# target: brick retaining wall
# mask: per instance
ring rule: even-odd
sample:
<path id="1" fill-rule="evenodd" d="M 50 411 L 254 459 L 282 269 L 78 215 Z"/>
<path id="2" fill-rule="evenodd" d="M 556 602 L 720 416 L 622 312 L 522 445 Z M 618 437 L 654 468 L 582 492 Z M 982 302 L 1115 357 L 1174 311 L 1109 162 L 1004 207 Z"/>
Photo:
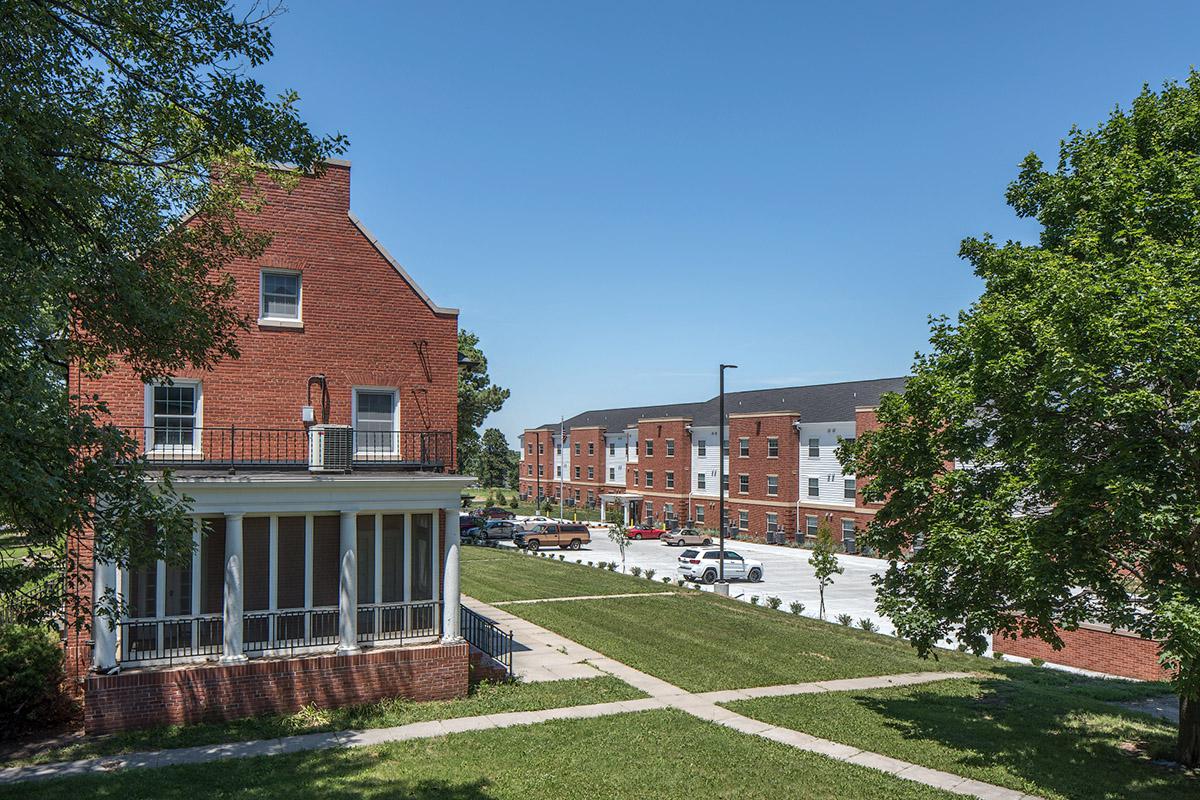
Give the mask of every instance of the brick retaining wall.
<path id="1" fill-rule="evenodd" d="M 1049 644 L 1037 638 L 1012 638 L 998 634 L 994 638 L 993 649 L 1005 654 L 1027 658 L 1040 658 L 1046 662 L 1141 680 L 1156 681 L 1170 679 L 1170 673 L 1158 664 L 1158 643 L 1125 631 L 1114 631 L 1104 626 L 1085 625 L 1074 631 L 1057 629 L 1064 643 L 1062 650 L 1056 650 Z"/>
<path id="2" fill-rule="evenodd" d="M 133 671 L 110 676 L 90 675 L 85 682 L 85 730 L 89 735 L 158 725 L 228 720 L 269 713 L 290 713 L 310 704 L 323 708 L 367 703 L 397 696 L 421 701 L 459 698 L 467 695 L 469 675 L 469 645 L 462 643 L 376 650 L 348 656 L 324 655 L 282 659 L 263 659 L 237 665 L 206 665 Z"/>

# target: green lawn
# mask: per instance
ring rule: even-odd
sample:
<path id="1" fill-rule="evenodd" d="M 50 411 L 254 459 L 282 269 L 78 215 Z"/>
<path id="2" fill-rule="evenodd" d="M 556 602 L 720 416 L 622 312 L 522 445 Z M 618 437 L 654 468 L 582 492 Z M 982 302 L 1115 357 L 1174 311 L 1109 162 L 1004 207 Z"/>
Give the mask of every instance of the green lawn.
<path id="1" fill-rule="evenodd" d="M 204 800 L 211 798 L 251 798 L 400 800 L 629 800 L 633 798 L 775 800 L 798 797 L 807 800 L 950 800 L 956 796 L 853 765 L 841 763 L 707 723 L 678 711 L 657 711 L 586 720 L 564 720 L 532 726 L 473 732 L 359 749 L 328 751 L 138 771 L 0 788 L 0 797 L 27 800 L 119 799 Z"/>
<path id="2" fill-rule="evenodd" d="M 748 716 L 931 767 L 1048 798 L 1078 800 L 1168 800 L 1200 797 L 1200 775 L 1192 777 L 1148 763 L 1148 757 L 1162 755 L 1169 758 L 1174 738 L 1174 725 L 1148 716 L 1124 711 L 1101 699 L 1127 699 L 1163 691 L 1163 686 L 1083 679 L 1052 671 L 1027 667 L 999 667 L 994 674 L 978 679 L 949 681 L 914 687 L 860 692 L 768 698 L 728 704 L 731 709 Z"/>
<path id="3" fill-rule="evenodd" d="M 597 559 L 596 555 L 577 551 L 546 550 L 555 556 L 554 560 L 524 554 L 509 548 L 463 547 L 461 587 L 463 593 L 484 602 L 609 594 L 656 592 L 667 590 L 685 591 L 674 586 L 586 566 L 588 561 Z M 566 558 L 561 563 L 556 558 L 560 553 Z M 583 559 L 583 565 L 575 563 L 576 559 Z"/>
<path id="4" fill-rule="evenodd" d="M 595 678 L 521 684 L 479 684 L 467 698 L 448 701 L 416 702 L 399 699 L 372 704 L 328 710 L 308 709 L 295 714 L 263 716 L 229 722 L 159 727 L 87 739 L 78 743 L 39 753 L 36 757 L 0 762 L 0 766 L 55 762 L 133 752 L 272 738 L 315 732 L 389 727 L 426 721 L 518 711 L 528 711 L 645 698 L 644 693 L 611 676 Z"/>
<path id="5" fill-rule="evenodd" d="M 991 661 L 946 651 L 938 661 L 920 659 L 906 642 L 697 592 L 686 595 L 508 606 L 507 610 L 638 669 L 695 692 L 907 672 L 955 669 L 974 670 L 987 668 Z M 470 569 L 464 569 L 464 585 Z"/>

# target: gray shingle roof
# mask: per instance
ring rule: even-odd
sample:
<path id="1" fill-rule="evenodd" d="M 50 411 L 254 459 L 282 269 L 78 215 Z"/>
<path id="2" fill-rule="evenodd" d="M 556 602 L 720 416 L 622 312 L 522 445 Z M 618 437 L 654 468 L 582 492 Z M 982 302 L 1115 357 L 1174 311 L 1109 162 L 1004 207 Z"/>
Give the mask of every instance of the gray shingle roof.
<path id="1" fill-rule="evenodd" d="M 775 388 L 726 393 L 726 414 L 780 411 L 799 411 L 802 421 L 814 423 L 854 420 L 855 407 L 876 405 L 885 392 L 903 392 L 907 377 L 895 377 L 805 386 Z M 585 411 L 564 421 L 564 428 L 599 426 L 613 433 L 635 425 L 638 419 L 681 416 L 690 417 L 697 426 L 717 426 L 719 416 L 719 396 L 708 401 Z M 544 429 L 558 430 L 559 422 L 539 426 Z"/>

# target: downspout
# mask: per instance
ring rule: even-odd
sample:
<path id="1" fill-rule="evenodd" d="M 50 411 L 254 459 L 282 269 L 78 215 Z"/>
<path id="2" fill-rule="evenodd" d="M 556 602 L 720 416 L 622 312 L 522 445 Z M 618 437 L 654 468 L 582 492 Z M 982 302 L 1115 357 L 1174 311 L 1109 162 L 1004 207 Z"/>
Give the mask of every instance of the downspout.
<path id="1" fill-rule="evenodd" d="M 801 419 L 799 414 L 793 424 L 793 428 L 797 436 L 797 499 L 795 505 L 795 527 L 797 543 L 798 546 L 801 541 L 801 532 L 800 505 L 802 496 L 801 487 L 801 461 L 802 457 L 801 442 Z"/>

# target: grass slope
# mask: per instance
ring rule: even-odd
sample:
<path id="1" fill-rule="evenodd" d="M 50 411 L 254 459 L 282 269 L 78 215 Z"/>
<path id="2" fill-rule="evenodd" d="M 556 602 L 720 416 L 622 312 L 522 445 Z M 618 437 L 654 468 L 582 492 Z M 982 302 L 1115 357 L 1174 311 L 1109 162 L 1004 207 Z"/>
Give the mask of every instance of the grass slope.
<path id="1" fill-rule="evenodd" d="M 586 720 L 571 720 L 390 744 L 376 747 L 219 762 L 0 788 L 0 797 L 39 800 L 90 798 L 205 800 L 209 798 L 253 798 L 393 800 L 627 800 L 634 798 L 703 800 L 707 798 L 837 800 L 950 800 L 953 795 L 867 769 L 834 761 L 704 722 L 678 711 L 657 711 Z"/>
<path id="2" fill-rule="evenodd" d="M 1101 700 L 1130 699 L 1161 689 L 1161 685 L 1091 680 L 1030 667 L 1000 667 L 991 675 L 977 679 L 949 681 L 907 688 L 761 699 L 728 704 L 731 709 L 754 718 L 934 768 L 1057 800 L 1180 800 L 1200 798 L 1200 774 L 1194 777 L 1149 763 L 1146 754 L 1170 754 L 1175 726 L 1145 715 L 1126 712 Z"/>
<path id="3" fill-rule="evenodd" d="M 461 587 L 463 593 L 485 602 L 641 592 L 659 592 L 677 587 L 585 566 L 589 560 L 596 560 L 596 555 L 572 551 L 549 550 L 556 555 L 554 560 L 526 555 L 507 548 L 463 547 Z M 560 552 L 566 557 L 561 563 L 556 558 Z M 584 565 L 576 564 L 575 559 L 583 559 Z"/>
<path id="4" fill-rule="evenodd" d="M 33 757 L 2 762 L 3 766 L 56 762 L 133 752 L 272 738 L 325 731 L 354 730 L 389 727 L 426 721 L 518 711 L 529 711 L 643 698 L 644 693 L 611 676 L 604 677 L 523 684 L 479 684 L 467 698 L 447 701 L 416 702 L 399 699 L 358 706 L 326 710 L 308 709 L 290 715 L 268 715 L 227 722 L 158 727 L 86 739 L 78 743 L 41 752 Z"/>

